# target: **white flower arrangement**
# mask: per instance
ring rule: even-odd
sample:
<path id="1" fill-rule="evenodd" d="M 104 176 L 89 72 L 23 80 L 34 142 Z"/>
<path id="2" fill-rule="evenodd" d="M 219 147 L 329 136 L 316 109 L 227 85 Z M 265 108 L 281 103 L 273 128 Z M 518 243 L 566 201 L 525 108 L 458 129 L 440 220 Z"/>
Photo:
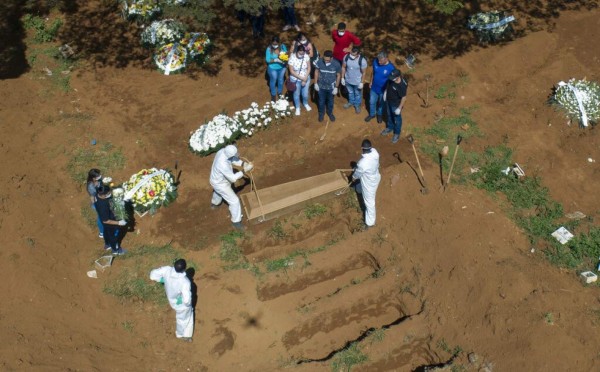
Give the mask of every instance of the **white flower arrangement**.
<path id="1" fill-rule="evenodd" d="M 201 127 L 192 133 L 189 142 L 190 149 L 194 152 L 202 156 L 208 155 L 233 142 L 242 136 L 251 136 L 257 131 L 268 127 L 274 122 L 280 122 L 287 117 L 291 116 L 290 104 L 283 96 L 275 102 L 268 102 L 261 108 L 255 101 L 251 104 L 250 108 L 236 112 L 232 117 L 222 114 L 216 116 L 209 122 L 200 126 Z"/>
<path id="2" fill-rule="evenodd" d="M 181 22 L 171 19 L 160 20 L 152 22 L 141 34 L 141 40 L 143 45 L 147 47 L 160 47 L 172 43 L 179 42 L 184 36 L 185 27 Z"/>
<path id="3" fill-rule="evenodd" d="M 157 0 L 122 0 L 122 10 L 124 18 L 134 20 L 148 21 L 160 14 L 161 10 Z"/>
<path id="4" fill-rule="evenodd" d="M 567 117 L 578 120 L 583 127 L 587 127 L 589 122 L 596 123 L 600 118 L 600 85 L 594 81 L 578 80 L 572 78 L 566 83 L 562 81 L 558 83 L 551 100 L 551 102 L 566 111 Z"/>
<path id="5" fill-rule="evenodd" d="M 164 3 L 168 5 L 184 5 L 188 3 L 188 0 L 163 0 Z"/>
<path id="6" fill-rule="evenodd" d="M 468 28 L 476 31 L 481 41 L 487 42 L 500 40 L 509 34 L 512 29 L 511 23 L 515 20 L 515 16 L 509 16 L 504 11 L 494 11 L 478 13 L 474 15 L 470 16 L 467 24 Z"/>

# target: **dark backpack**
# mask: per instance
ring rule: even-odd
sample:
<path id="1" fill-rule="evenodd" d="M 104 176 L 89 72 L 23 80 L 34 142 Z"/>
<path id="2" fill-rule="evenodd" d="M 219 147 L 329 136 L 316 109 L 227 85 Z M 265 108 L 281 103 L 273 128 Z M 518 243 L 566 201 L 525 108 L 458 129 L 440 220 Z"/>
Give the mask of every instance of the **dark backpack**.
<path id="1" fill-rule="evenodd" d="M 362 64 L 362 60 L 363 62 L 365 59 L 361 53 L 358 61 L 359 69 L 363 69 L 361 68 Z M 344 63 L 347 64 L 349 58 L 349 54 L 347 54 L 344 58 Z M 368 64 L 367 62 L 367 66 L 368 68 Z"/>

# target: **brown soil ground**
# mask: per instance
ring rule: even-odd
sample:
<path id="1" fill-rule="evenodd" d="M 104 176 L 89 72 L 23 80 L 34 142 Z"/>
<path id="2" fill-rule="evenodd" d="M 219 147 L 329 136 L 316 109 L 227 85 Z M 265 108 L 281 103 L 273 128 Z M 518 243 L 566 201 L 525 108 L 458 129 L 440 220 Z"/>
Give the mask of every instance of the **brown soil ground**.
<path id="1" fill-rule="evenodd" d="M 527 237 L 504 212 L 498 200 L 468 186 L 454 186 L 444 193 L 437 192 L 435 162 L 421 158 L 432 193 L 421 195 L 415 174 L 407 162 L 399 163 L 393 152 L 412 162 L 412 150 L 406 140 L 394 145 L 379 137 L 380 125 L 363 123 L 363 116 L 342 110 L 340 98 L 336 102 L 337 121 L 329 127 L 325 141 L 314 144 L 325 130 L 312 112 L 237 143 L 241 153 L 257 164 L 255 175 L 260 188 L 345 167 L 359 156 L 360 139 L 370 137 L 381 154 L 382 181 L 377 195 L 378 227 L 357 233 L 360 216 L 343 197 L 327 202 L 328 214 L 308 221 L 300 211 L 282 220 L 288 236 L 280 241 L 267 235 L 274 221 L 249 227 L 249 236 L 241 245 L 250 263 L 283 256 L 299 248 L 312 249 L 337 239 L 337 243 L 309 257 L 309 263 L 258 278 L 248 271 L 224 271 L 218 257 L 219 236 L 231 230 L 226 207 L 211 212 L 208 176 L 213 157 L 200 158 L 187 148 L 188 133 L 222 110 L 232 112 L 269 97 L 262 78 L 242 76 L 225 61 L 216 77 L 180 75 L 165 77 L 156 72 L 133 67 L 77 70 L 70 94 L 40 94 L 44 83 L 34 71 L 0 83 L 0 151 L 3 160 L 0 169 L 0 261 L 2 304 L 0 308 L 0 370 L 227 371 L 328 370 L 330 361 L 320 361 L 373 328 L 387 328 L 382 342 L 365 339 L 360 343 L 370 360 L 355 369 L 362 371 L 407 371 L 448 361 L 451 355 L 440 346 L 441 340 L 480 357 L 472 364 L 463 352 L 457 361 L 473 371 L 490 362 L 496 371 L 590 371 L 600 369 L 598 349 L 600 345 L 597 287 L 582 287 L 575 272 L 552 267 L 538 250 L 533 253 Z M 545 104 L 554 83 L 573 77 L 600 80 L 598 41 L 599 10 L 562 13 L 550 31 L 538 31 L 501 46 L 478 48 L 454 58 L 433 59 L 424 54 L 412 75 L 403 134 L 428 126 L 440 112 L 455 113 L 458 107 L 480 106 L 472 115 L 486 136 L 465 141 L 461 147 L 476 151 L 507 139 L 528 174 L 537 174 L 568 213 L 577 210 L 593 216 L 600 208 L 598 163 L 587 163 L 588 156 L 600 160 L 598 130 L 581 130 Z M 174 337 L 174 314 L 168 307 L 120 300 L 103 293 L 103 285 L 121 271 L 126 262 L 117 260 L 111 270 L 96 280 L 85 277 L 94 259 L 102 254 L 96 232 L 82 220 L 80 207 L 87 197 L 82 184 L 75 184 L 66 174 L 66 165 L 75 149 L 89 147 L 91 138 L 121 146 L 127 159 L 126 168 L 110 176 L 120 181 L 144 167 L 172 167 L 177 160 L 182 173 L 179 199 L 152 217 L 139 218 L 135 233 L 127 235 L 126 247 L 170 242 L 198 265 L 196 277 L 198 301 L 193 344 L 183 344 Z M 431 75 L 435 87 L 468 76 L 468 83 L 457 87 L 457 105 L 445 108 L 442 101 L 431 99 L 432 107 L 422 108 L 417 93 L 425 91 L 425 75 Z M 322 51 L 329 43 L 324 36 L 316 41 Z"/>

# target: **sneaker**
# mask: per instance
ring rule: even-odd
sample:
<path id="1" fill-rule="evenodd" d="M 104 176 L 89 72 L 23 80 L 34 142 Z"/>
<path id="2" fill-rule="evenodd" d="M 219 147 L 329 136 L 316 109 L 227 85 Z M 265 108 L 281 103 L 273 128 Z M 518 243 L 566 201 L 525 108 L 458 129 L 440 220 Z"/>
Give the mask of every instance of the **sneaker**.
<path id="1" fill-rule="evenodd" d="M 388 128 L 384 129 L 380 134 L 382 136 L 387 136 L 390 132 L 391 134 L 392 130 Z"/>
<path id="2" fill-rule="evenodd" d="M 328 113 L 328 115 L 330 119 L 331 122 L 335 122 L 336 121 L 336 117 L 332 114 L 329 115 Z"/>
<path id="3" fill-rule="evenodd" d="M 367 115 L 369 116 L 365 117 L 364 121 L 367 122 L 371 121 L 374 117 L 375 119 L 375 117 L 371 115 Z"/>
<path id="4" fill-rule="evenodd" d="M 297 25 L 292 26 L 294 27 L 297 32 L 300 32 L 301 30 L 299 26 Z"/>
<path id="5" fill-rule="evenodd" d="M 104 237 L 103 233 L 99 233 L 98 237 L 102 239 L 104 238 Z"/>
<path id="6" fill-rule="evenodd" d="M 185 342 L 191 343 L 192 341 L 192 337 L 180 337 L 179 339 Z"/>
<path id="7" fill-rule="evenodd" d="M 214 210 L 218 208 L 221 204 L 217 205 L 211 203 L 211 209 Z"/>
<path id="8" fill-rule="evenodd" d="M 295 113 L 296 116 L 300 116 L 300 108 L 296 108 Z"/>
<path id="9" fill-rule="evenodd" d="M 359 106 L 355 106 L 355 113 L 358 114 L 361 112 L 361 107 Z"/>
<path id="10" fill-rule="evenodd" d="M 348 102 L 349 103 L 344 104 L 343 108 L 346 109 L 347 109 L 353 106 L 352 104 Z"/>
<path id="11" fill-rule="evenodd" d="M 377 123 L 382 123 L 382 117 L 381 115 L 377 115 Z"/>
<path id="12" fill-rule="evenodd" d="M 311 111 L 313 109 L 307 104 L 304 105 L 304 106 L 307 112 Z"/>
<path id="13" fill-rule="evenodd" d="M 109 251 L 107 250 L 112 250 L 111 246 L 109 245 L 104 245 L 104 250 Z"/>
<path id="14" fill-rule="evenodd" d="M 241 222 L 234 222 L 236 223 L 232 223 L 233 227 L 238 230 L 244 230 L 244 228 Z"/>
<path id="15" fill-rule="evenodd" d="M 324 116 L 323 115 L 319 115 L 318 120 L 319 122 L 323 122 L 324 120 Z"/>
<path id="16" fill-rule="evenodd" d="M 286 31 L 290 30 L 291 26 L 289 25 L 285 25 L 282 30 L 285 31 Z"/>
<path id="17" fill-rule="evenodd" d="M 276 102 L 276 96 L 271 96 L 271 102 Z"/>
<path id="18" fill-rule="evenodd" d="M 394 135 L 391 142 L 393 143 L 397 143 L 399 140 L 399 136 L 398 134 L 394 134 Z"/>
<path id="19" fill-rule="evenodd" d="M 115 256 L 120 256 L 125 255 L 128 251 L 126 249 L 120 248 L 118 250 L 112 251 L 112 255 Z"/>

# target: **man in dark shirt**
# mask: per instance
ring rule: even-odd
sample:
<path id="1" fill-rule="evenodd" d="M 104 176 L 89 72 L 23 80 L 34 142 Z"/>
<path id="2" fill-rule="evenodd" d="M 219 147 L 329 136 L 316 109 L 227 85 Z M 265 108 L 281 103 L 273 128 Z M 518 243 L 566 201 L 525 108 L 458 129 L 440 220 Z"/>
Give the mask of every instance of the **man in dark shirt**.
<path id="1" fill-rule="evenodd" d="M 110 187 L 106 185 L 101 185 L 97 190 L 97 199 L 95 203 L 96 210 L 100 219 L 103 223 L 104 231 L 105 246 L 110 248 L 113 255 L 124 255 L 127 251 L 119 247 L 119 227 L 126 226 L 127 222 L 124 220 L 117 221 L 111 206 L 111 197 L 112 195 Z"/>
<path id="2" fill-rule="evenodd" d="M 403 79 L 400 71 L 396 69 L 390 73 L 388 78 L 389 80 L 384 95 L 384 100 L 388 118 L 387 119 L 386 128 L 381 132 L 381 136 L 385 136 L 392 132 L 394 133 L 392 140 L 392 143 L 397 143 L 400 137 L 402 122 L 402 118 L 401 113 L 406 100 L 407 90 L 407 82 Z"/>
<path id="3" fill-rule="evenodd" d="M 335 117 L 333 113 L 334 96 L 337 95 L 341 76 L 341 65 L 337 60 L 333 59 L 333 55 L 332 51 L 328 50 L 323 53 L 323 58 L 317 61 L 315 73 L 315 81 L 314 88 L 318 93 L 318 118 L 319 122 L 323 122 L 325 110 L 331 121 L 331 122 L 335 122 Z"/>

